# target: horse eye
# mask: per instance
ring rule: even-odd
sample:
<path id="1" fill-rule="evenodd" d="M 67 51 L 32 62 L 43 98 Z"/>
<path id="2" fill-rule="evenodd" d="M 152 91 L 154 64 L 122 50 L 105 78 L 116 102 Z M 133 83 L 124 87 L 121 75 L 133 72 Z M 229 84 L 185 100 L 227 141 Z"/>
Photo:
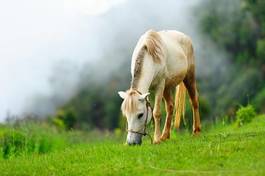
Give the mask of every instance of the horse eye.
<path id="1" fill-rule="evenodd" d="M 140 113 L 137 118 L 140 119 L 143 117 L 143 113 Z"/>

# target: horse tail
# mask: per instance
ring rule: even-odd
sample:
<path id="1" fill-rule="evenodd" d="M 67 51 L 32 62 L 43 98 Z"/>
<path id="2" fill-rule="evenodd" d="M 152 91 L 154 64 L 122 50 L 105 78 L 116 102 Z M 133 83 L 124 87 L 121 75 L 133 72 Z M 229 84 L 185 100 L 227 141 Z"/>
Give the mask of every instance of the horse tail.
<path id="1" fill-rule="evenodd" d="M 176 129 L 179 129 L 181 118 L 182 115 L 183 117 L 183 119 L 185 123 L 185 118 L 184 120 L 185 114 L 185 108 L 186 92 L 186 88 L 183 82 L 182 82 L 176 87 L 175 104 L 176 111 L 175 114 L 175 120 L 174 125 Z"/>

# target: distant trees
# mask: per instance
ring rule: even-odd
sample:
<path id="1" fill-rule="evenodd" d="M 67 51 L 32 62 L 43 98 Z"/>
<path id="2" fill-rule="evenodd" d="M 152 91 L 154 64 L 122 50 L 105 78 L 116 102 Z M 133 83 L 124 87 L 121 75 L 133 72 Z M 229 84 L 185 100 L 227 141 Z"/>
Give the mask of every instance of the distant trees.
<path id="1" fill-rule="evenodd" d="M 264 2 L 260 1 L 246 0 L 234 0 L 236 1 L 223 0 L 219 1 L 215 0 L 216 1 L 207 1 L 206 4 L 208 10 L 203 12 L 201 20 L 201 25 L 202 31 L 208 35 L 220 46 L 225 48 L 229 52 L 233 55 L 232 60 L 238 63 L 251 63 L 254 59 L 256 63 L 259 59 L 262 63 L 264 61 L 262 57 L 257 57 L 258 55 L 262 56 L 263 52 L 262 47 L 264 47 L 264 41 L 263 43 L 264 35 L 264 18 L 262 18 L 264 12 L 259 9 L 265 7 Z"/>
<path id="2" fill-rule="evenodd" d="M 53 118 L 53 122 L 56 126 L 60 128 L 69 130 L 74 128 L 77 122 L 77 117 L 74 111 L 72 110 L 67 110 L 69 109 L 64 110 L 62 109 L 58 109 L 54 117 Z"/>
<path id="3" fill-rule="evenodd" d="M 52 118 L 53 123 L 57 126 L 66 129 L 78 128 L 79 129 L 90 130 L 95 128 L 98 129 L 106 129 L 113 130 L 120 126 L 121 115 L 120 110 L 121 100 L 117 93 L 118 91 L 126 88 L 129 84 L 130 78 L 128 70 L 126 74 L 121 74 L 121 72 L 125 72 L 126 67 L 124 67 L 113 71 L 109 74 L 112 74 L 106 79 L 101 79 L 94 73 L 89 72 L 89 77 L 94 77 L 99 79 L 93 79 L 89 80 L 82 85 L 81 84 L 77 94 L 62 106 L 58 108 L 56 114 Z M 89 65 L 87 68 L 90 69 Z"/>
<path id="4" fill-rule="evenodd" d="M 200 25 L 202 30 L 205 35 L 210 37 L 215 43 L 229 52 L 231 56 L 230 61 L 235 65 L 234 70 L 225 84 L 224 88 L 217 90 L 218 102 L 216 109 L 226 110 L 227 113 L 235 113 L 235 107 L 241 104 L 247 104 L 250 102 L 254 103 L 259 111 L 264 111 L 265 101 L 264 91 L 265 89 L 265 80 L 264 82 L 265 74 L 265 15 L 264 11 L 265 7 L 265 1 L 261 0 L 237 0 L 233 1 L 227 0 L 218 0 L 210 1 L 211 0 L 204 2 L 203 7 L 205 10 L 200 10 Z"/>

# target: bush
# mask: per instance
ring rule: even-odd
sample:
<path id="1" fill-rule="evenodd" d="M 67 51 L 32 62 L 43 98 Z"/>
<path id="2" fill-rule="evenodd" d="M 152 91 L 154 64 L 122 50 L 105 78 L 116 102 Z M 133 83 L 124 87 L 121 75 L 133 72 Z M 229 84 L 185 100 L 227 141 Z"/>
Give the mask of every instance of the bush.
<path id="1" fill-rule="evenodd" d="M 250 122 L 251 122 L 251 121 L 256 115 L 256 113 L 254 107 L 252 105 L 248 105 L 245 107 L 241 106 L 237 112 L 236 113 L 236 124 L 239 126 L 241 126 Z"/>
<path id="2" fill-rule="evenodd" d="M 9 158 L 10 155 L 14 155 L 16 156 L 20 154 L 21 152 L 25 150 L 26 146 L 26 138 L 24 134 L 20 132 L 16 131 L 12 131 L 14 132 L 7 132 L 4 134 L 2 148 L 3 154 L 3 158 Z"/>
<path id="3" fill-rule="evenodd" d="M 24 154 L 35 153 L 41 154 L 46 153 L 63 148 L 68 146 L 68 142 L 66 138 L 65 133 L 59 133 L 51 127 L 40 126 L 42 125 L 26 124 L 28 125 L 24 125 L 17 127 L 10 127 L 6 129 L 0 128 L 0 157 L 7 159 L 13 157 L 19 156 Z"/>
<path id="4" fill-rule="evenodd" d="M 77 118 L 75 114 L 72 110 L 67 110 L 59 109 L 56 113 L 56 114 L 53 120 L 54 125 L 58 127 L 59 129 L 63 129 L 63 128 L 67 130 L 73 129 L 77 122 Z"/>

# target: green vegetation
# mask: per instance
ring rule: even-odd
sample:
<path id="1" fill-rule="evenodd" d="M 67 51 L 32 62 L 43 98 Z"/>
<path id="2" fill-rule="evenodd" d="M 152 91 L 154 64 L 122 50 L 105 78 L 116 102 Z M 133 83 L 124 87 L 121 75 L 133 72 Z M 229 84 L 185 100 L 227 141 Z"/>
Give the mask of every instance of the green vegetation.
<path id="1" fill-rule="evenodd" d="M 203 132 L 200 136 L 192 137 L 190 133 L 184 132 L 177 134 L 173 134 L 172 139 L 158 145 L 150 145 L 150 141 L 146 138 L 142 146 L 129 147 L 123 144 L 124 137 L 115 138 L 112 136 L 101 138 L 101 140 L 78 143 L 72 145 L 68 145 L 62 140 L 64 148 L 53 150 L 46 154 L 36 153 L 33 154 L 23 153 L 19 156 L 6 159 L 2 157 L 0 160 L 0 169 L 1 175 L 84 175 L 159 175 L 163 174 L 172 175 L 265 175 L 265 128 L 265 116 L 256 116 L 251 122 L 239 127 L 235 125 L 221 125 L 213 126 L 209 131 Z M 241 109 L 239 114 L 243 114 L 248 115 L 245 109 Z M 64 131 L 61 135 L 67 135 L 64 137 L 70 138 Z M 58 142 L 54 139 L 51 143 Z M 47 134 L 47 138 L 52 137 Z M 95 134 L 94 137 L 100 137 Z"/>
<path id="2" fill-rule="evenodd" d="M 2 157 L 6 159 L 9 158 L 15 157 L 23 154 L 38 153 L 46 153 L 63 147 L 67 141 L 66 140 L 66 136 L 63 135 L 63 133 L 61 134 L 55 132 L 55 129 L 48 128 L 37 125 L 28 125 L 21 128 L 10 128 L 5 127 L 4 129 L 1 129 L 0 133 Z"/>
<path id="3" fill-rule="evenodd" d="M 236 121 L 237 119 L 236 123 L 240 126 L 241 126 L 247 123 L 251 122 L 251 121 L 256 115 L 256 113 L 253 107 L 254 106 L 249 105 L 246 107 L 241 107 L 236 113 Z"/>
<path id="4" fill-rule="evenodd" d="M 99 129 L 108 129 L 112 130 L 119 127 L 119 121 L 120 107 L 121 101 L 117 94 L 119 84 L 114 80 L 110 80 L 105 83 L 111 86 L 99 85 L 97 83 L 92 81 L 90 84 L 83 87 L 79 90 L 79 93 L 68 102 L 62 106 L 58 108 L 56 113 L 54 117 L 50 117 L 53 119 L 55 118 L 54 123 L 63 128 L 69 129 L 76 128 L 74 129 L 91 130 L 96 128 Z M 115 76 L 111 79 L 116 79 Z"/>
<path id="5" fill-rule="evenodd" d="M 0 171 L 1 175 L 159 175 L 163 174 L 172 175 L 265 175 L 265 115 L 257 115 L 252 106 L 248 105 L 239 109 L 236 113 L 236 121 L 225 123 L 218 122 L 214 125 L 208 126 L 207 131 L 203 131 L 200 136 L 191 136 L 190 132 L 183 130 L 179 133 L 173 132 L 171 139 L 163 143 L 156 145 L 151 145 L 150 140 L 146 137 L 142 146 L 136 146 L 130 147 L 124 144 L 125 136 L 121 135 L 120 131 L 116 130 L 116 135 L 107 133 L 83 133 L 76 131 L 65 131 L 49 127 L 41 123 L 24 124 L 12 128 L 5 126 L 0 127 L 0 136 L 1 142 Z M 245 121 L 241 126 L 237 125 L 237 120 Z"/>
<path id="6" fill-rule="evenodd" d="M 236 0 L 232 1 L 228 0 L 207 0 L 198 8 L 200 26 L 201 30 L 205 36 L 209 38 L 217 44 L 219 48 L 226 50 L 230 55 L 228 58 L 232 66 L 233 64 L 232 70 L 226 80 L 222 82 L 220 86 L 215 89 L 213 95 L 219 99 L 217 100 L 210 100 L 215 106 L 212 110 L 212 112 L 218 115 L 227 114 L 230 116 L 234 115 L 238 105 L 241 104 L 246 105 L 250 103 L 254 104 L 256 109 L 260 112 L 264 112 L 264 105 L 265 99 L 264 95 L 265 81 L 264 83 L 265 75 L 265 21 L 264 14 L 265 3 L 261 0 Z M 210 92 L 213 90 L 209 89 L 206 91 Z"/>
<path id="7" fill-rule="evenodd" d="M 73 145 L 95 141 L 102 140 L 103 137 L 102 132 L 96 131 L 90 132 L 89 134 L 84 131 L 66 131 L 45 122 L 39 123 L 41 122 L 28 122 L 26 123 L 20 123 L 22 124 L 0 126 L 0 158 L 7 159 L 25 155 L 38 154 L 43 154 L 47 153 L 61 150 L 65 148 Z M 98 138 L 93 138 L 93 136 L 98 136 Z M 111 135 L 106 133 L 105 135 Z"/>

